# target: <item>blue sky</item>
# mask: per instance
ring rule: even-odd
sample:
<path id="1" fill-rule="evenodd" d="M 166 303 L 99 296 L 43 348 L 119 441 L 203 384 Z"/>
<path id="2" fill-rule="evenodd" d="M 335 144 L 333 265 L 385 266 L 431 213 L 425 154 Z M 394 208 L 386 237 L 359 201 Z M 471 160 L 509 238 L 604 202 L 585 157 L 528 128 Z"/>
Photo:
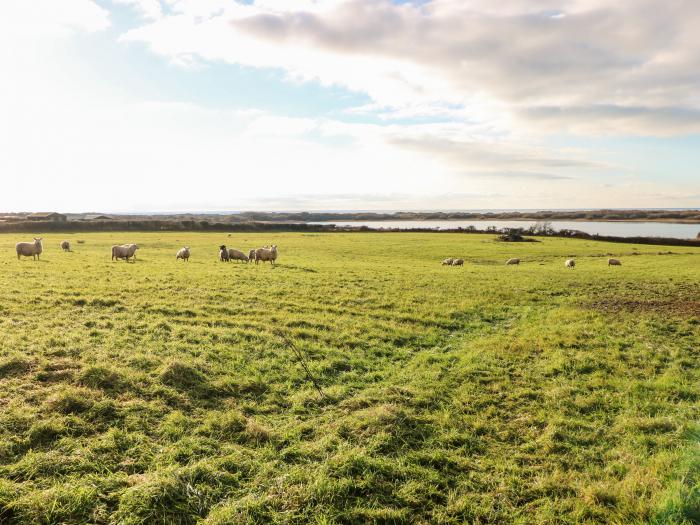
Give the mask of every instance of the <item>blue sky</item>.
<path id="1" fill-rule="evenodd" d="M 404 2 L 384 0 L 259 0 L 244 3 L 227 0 L 68 0 L 64 2 L 8 0 L 0 8 L 0 64 L 9 80 L 1 86 L 0 169 L 5 190 L 0 196 L 0 209 L 81 211 L 289 209 L 415 209 L 637 207 L 700 207 L 700 73 L 700 40 L 695 29 L 700 21 L 700 5 L 678 0 L 660 14 L 648 0 L 613 7 L 600 0 L 508 0 L 497 4 L 485 0 Z"/>

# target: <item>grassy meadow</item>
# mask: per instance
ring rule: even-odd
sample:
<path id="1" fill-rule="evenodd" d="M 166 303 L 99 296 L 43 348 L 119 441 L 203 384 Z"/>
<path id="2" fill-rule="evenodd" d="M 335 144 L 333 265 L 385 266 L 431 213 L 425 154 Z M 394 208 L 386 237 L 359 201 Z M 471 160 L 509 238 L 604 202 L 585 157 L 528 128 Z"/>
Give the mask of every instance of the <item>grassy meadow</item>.
<path id="1" fill-rule="evenodd" d="M 187 524 L 305 523 L 568 524 L 688 524 L 700 522 L 700 249 L 543 238 L 537 243 L 499 243 L 492 235 L 387 233 L 308 234 L 132 233 L 45 235 L 42 261 L 16 260 L 14 243 L 33 236 L 0 234 L 0 523 Z M 247 250 L 270 242 L 279 245 L 278 266 L 218 262 L 219 244 Z M 130 242 L 139 244 L 136 263 L 110 262 L 110 245 Z M 185 244 L 192 248 L 190 263 L 175 260 L 175 251 Z M 464 257 L 464 268 L 440 266 L 444 257 Z M 621 258 L 623 267 L 606 267 L 608 255 Z M 64 254 L 57 246 L 65 237 L 74 249 Z M 521 266 L 504 266 L 508 257 L 521 257 Z M 572 255 L 578 264 L 572 271 L 562 263 Z"/>

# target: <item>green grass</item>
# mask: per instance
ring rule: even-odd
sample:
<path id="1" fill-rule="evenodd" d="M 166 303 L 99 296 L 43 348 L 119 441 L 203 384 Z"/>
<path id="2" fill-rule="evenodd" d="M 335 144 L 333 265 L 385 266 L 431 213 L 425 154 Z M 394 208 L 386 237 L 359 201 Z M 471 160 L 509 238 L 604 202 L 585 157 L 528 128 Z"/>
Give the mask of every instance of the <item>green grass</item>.
<path id="1" fill-rule="evenodd" d="M 537 243 L 497 243 L 492 236 L 448 234 L 250 234 L 127 233 L 45 236 L 42 261 L 16 260 L 13 244 L 23 236 L 0 235 L 0 436 L 0 523 L 226 524 L 235 523 L 440 523 L 517 524 L 630 523 L 687 524 L 700 522 L 700 250 L 545 238 Z M 245 250 L 272 242 L 279 246 L 279 267 L 217 262 L 219 244 Z M 110 245 L 138 242 L 137 263 L 110 262 Z M 175 262 L 175 251 L 184 244 L 193 249 L 190 263 Z M 464 268 L 441 267 L 444 257 L 464 257 Z M 64 237 L 72 241 L 73 253 L 62 253 L 57 244 Z M 620 268 L 605 266 L 608 253 L 623 260 Z M 503 266 L 508 257 L 521 257 L 521 266 Z M 565 257 L 578 260 L 575 270 L 564 269 Z"/>

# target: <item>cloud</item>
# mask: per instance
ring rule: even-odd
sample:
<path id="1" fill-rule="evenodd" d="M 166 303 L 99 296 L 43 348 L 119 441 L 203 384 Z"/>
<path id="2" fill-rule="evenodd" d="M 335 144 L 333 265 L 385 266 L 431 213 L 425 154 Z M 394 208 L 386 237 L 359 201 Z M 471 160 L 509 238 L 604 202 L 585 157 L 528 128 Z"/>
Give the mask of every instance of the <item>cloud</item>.
<path id="1" fill-rule="evenodd" d="M 0 18 L 0 41 L 5 40 L 14 43 L 15 38 L 45 39 L 69 36 L 77 32 L 94 32 L 103 30 L 109 27 L 109 12 L 90 0 L 63 0 L 59 2 L 52 0 L 4 0 L 1 7 L 2 11 Z"/>
<path id="2" fill-rule="evenodd" d="M 184 2 L 174 4 L 170 14 L 157 21 L 129 31 L 122 39 L 147 43 L 153 51 L 177 61 L 196 59 L 284 69 L 292 79 L 342 85 L 369 94 L 377 105 L 406 112 L 443 113 L 450 107 L 455 114 L 478 122 L 493 121 L 509 123 L 508 116 L 517 115 L 517 125 L 547 133 L 569 130 L 610 133 L 654 134 L 659 123 L 667 134 L 682 134 L 694 129 L 683 116 L 700 109 L 697 93 L 700 82 L 700 5 L 694 0 L 668 0 L 660 10 L 657 1 L 607 2 L 600 0 L 507 0 L 496 5 L 485 0 L 435 0 L 428 2 L 398 4 L 387 0 L 335 0 L 327 2 L 256 2 L 250 5 L 211 2 L 200 8 Z M 604 107 L 645 114 L 631 126 L 621 126 L 619 113 L 598 110 Z M 544 111 L 527 111 L 530 106 L 562 108 L 556 120 Z M 669 117 L 668 107 L 679 113 Z"/>
<path id="3" fill-rule="evenodd" d="M 442 161 L 456 171 L 469 174 L 488 174 L 505 177 L 511 177 L 545 179 L 566 179 L 571 177 L 560 172 L 585 169 L 600 169 L 602 165 L 583 158 L 561 154 L 541 148 L 502 143 L 470 142 L 450 139 L 439 134 L 432 136 L 410 137 L 397 136 L 390 139 L 390 143 L 399 147 L 420 152 Z"/>
<path id="4" fill-rule="evenodd" d="M 577 134 L 636 135 L 640 134 L 664 137 L 682 134 L 700 133 L 700 109 L 689 107 L 653 107 L 602 105 L 568 107 L 554 106 L 536 106 L 517 110 L 516 116 L 530 122 L 536 122 L 544 129 L 554 128 Z"/>

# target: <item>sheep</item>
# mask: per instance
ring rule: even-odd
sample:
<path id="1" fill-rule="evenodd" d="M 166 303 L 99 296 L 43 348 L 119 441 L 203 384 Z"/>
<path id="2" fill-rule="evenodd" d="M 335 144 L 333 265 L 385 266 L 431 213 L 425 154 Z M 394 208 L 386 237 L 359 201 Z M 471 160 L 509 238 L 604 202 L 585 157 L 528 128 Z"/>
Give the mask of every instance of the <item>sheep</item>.
<path id="1" fill-rule="evenodd" d="M 620 266 L 622 265 L 620 260 L 613 258 L 609 258 L 607 262 L 608 266 Z"/>
<path id="2" fill-rule="evenodd" d="M 520 259 L 518 258 L 511 258 L 507 260 L 505 264 L 508 265 L 519 265 L 520 263 Z"/>
<path id="3" fill-rule="evenodd" d="M 136 251 L 138 248 L 139 247 L 135 244 L 124 244 L 126 245 L 121 245 L 123 246 L 130 250 L 131 250 L 132 256 L 135 261 L 136 257 Z"/>
<path id="4" fill-rule="evenodd" d="M 230 260 L 243 261 L 247 263 L 249 259 L 243 252 L 235 249 L 230 248 L 232 249 L 228 249 L 228 255 Z"/>
<path id="5" fill-rule="evenodd" d="M 40 255 L 43 251 L 42 238 L 34 238 L 34 242 L 20 242 L 16 244 L 16 251 L 18 260 L 23 256 L 27 257 L 32 256 L 34 260 L 38 260 L 40 257 Z"/>
<path id="6" fill-rule="evenodd" d="M 221 262 L 229 262 L 230 258 L 229 257 L 229 253 L 225 245 L 221 245 L 220 247 L 219 258 Z"/>
<path id="7" fill-rule="evenodd" d="M 248 262 L 253 262 L 255 259 L 255 254 L 256 250 L 255 249 L 251 249 L 248 254 Z"/>
<path id="8" fill-rule="evenodd" d="M 66 240 L 65 240 L 60 243 L 60 246 L 63 251 L 71 251 L 70 246 L 70 242 Z"/>
<path id="9" fill-rule="evenodd" d="M 176 255 L 176 261 L 180 259 L 181 259 L 185 262 L 188 262 L 190 255 L 190 249 L 187 245 L 179 250 L 178 251 Z"/>
<path id="10" fill-rule="evenodd" d="M 464 260 L 462 259 L 454 259 L 451 264 L 453 266 L 463 266 L 464 264 Z"/>
<path id="11" fill-rule="evenodd" d="M 135 260 L 135 253 L 138 248 L 137 244 L 127 244 L 123 245 L 116 245 L 112 246 L 112 261 L 121 259 L 125 259 L 128 264 L 129 260 L 132 256 Z"/>
<path id="12" fill-rule="evenodd" d="M 571 259 L 567 259 L 565 262 L 565 267 L 573 269 L 575 266 L 575 260 Z"/>
<path id="13" fill-rule="evenodd" d="M 443 260 L 441 264 L 444 266 L 445 265 L 452 265 L 452 262 L 455 260 L 452 258 L 447 258 Z"/>
<path id="14" fill-rule="evenodd" d="M 255 252 L 255 260 L 256 266 L 259 261 L 270 261 L 272 266 L 275 266 L 275 261 L 277 257 L 277 245 L 273 245 L 269 248 L 258 248 Z"/>

